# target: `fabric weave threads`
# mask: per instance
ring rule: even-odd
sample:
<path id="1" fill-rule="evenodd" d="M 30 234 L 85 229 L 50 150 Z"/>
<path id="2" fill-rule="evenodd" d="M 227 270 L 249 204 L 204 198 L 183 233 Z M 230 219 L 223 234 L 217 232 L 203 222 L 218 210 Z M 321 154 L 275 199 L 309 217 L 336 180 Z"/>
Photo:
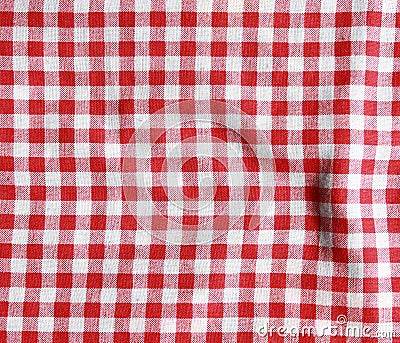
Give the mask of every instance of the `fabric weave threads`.
<path id="1" fill-rule="evenodd" d="M 335 325 L 370 328 L 377 342 L 395 341 L 387 335 L 400 333 L 399 214 L 400 135 L 400 21 L 398 0 L 313 1 L 309 0 L 200 0 L 196 1 L 156 0 L 16 0 L 0 2 L 0 342 L 191 342 L 264 342 L 267 327 L 299 328 Z M 234 228 L 209 244 L 169 245 L 139 228 L 123 192 L 122 163 L 139 121 L 171 105 L 189 100 L 224 102 L 250 116 L 265 132 L 275 163 L 273 205 L 259 228 L 248 230 L 246 226 Z M 309 338 L 299 334 L 281 339 L 276 331 L 272 339 L 321 342 L 345 339 L 327 335 Z M 363 333 L 347 341 L 371 340 Z"/>

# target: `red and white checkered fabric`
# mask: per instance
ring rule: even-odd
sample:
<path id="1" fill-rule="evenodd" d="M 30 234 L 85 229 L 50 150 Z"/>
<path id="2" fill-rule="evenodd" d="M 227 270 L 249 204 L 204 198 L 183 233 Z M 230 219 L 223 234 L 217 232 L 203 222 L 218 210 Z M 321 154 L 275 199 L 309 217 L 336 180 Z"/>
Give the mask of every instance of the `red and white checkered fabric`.
<path id="1" fill-rule="evenodd" d="M 127 148 L 122 169 L 124 194 L 138 225 L 166 242 L 177 244 L 198 244 L 211 242 L 229 230 L 238 229 L 255 229 L 270 212 L 273 201 L 274 165 L 272 153 L 263 129 L 250 117 L 238 109 L 218 101 L 192 101 L 188 100 L 179 102 L 150 115 L 146 120 L 140 116 L 133 135 Z"/>
<path id="2" fill-rule="evenodd" d="M 339 326 L 368 328 L 371 336 L 400 335 L 400 4 L 395 0 L 259 0 L 29 0 L 1 1 L 0 6 L 0 342 L 250 342 L 282 341 L 327 342 L 391 342 L 397 338 L 373 337 L 305 336 L 263 335 L 266 325 L 288 328 Z M 275 161 L 274 197 L 271 211 L 258 228 L 234 227 L 208 244 L 175 245 L 163 242 L 138 226 L 123 191 L 121 162 L 128 152 L 131 136 L 135 134 L 138 116 L 152 115 L 174 103 L 191 99 L 198 101 L 214 99 L 240 109 L 266 131 Z"/>

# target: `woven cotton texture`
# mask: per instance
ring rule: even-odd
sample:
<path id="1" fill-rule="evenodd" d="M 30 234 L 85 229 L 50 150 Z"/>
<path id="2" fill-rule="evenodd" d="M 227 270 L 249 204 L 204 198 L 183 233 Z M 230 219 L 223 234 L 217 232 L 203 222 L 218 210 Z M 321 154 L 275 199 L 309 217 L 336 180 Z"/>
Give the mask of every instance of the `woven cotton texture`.
<path id="1" fill-rule="evenodd" d="M 273 0 L 134 0 L 8 0 L 0 4 L 0 342 L 268 342 L 325 342 L 396 341 L 387 335 L 400 335 L 400 7 L 398 1 Z M 141 116 L 150 116 L 171 105 L 187 100 L 208 101 L 213 99 L 239 109 L 265 131 L 275 164 L 273 202 L 260 226 L 247 228 L 247 217 L 208 244 L 168 244 L 139 226 L 123 192 L 122 165 Z M 371 329 L 355 337 L 320 336 L 265 334 L 269 326 L 300 329 L 310 326 L 320 329 L 331 325 Z M 166 202 L 165 195 L 152 188 L 152 202 Z M 203 220 L 200 215 L 187 218 L 192 226 Z M 187 167 L 196 172 L 200 162 L 195 159 Z M 219 140 L 230 140 L 224 132 L 216 132 Z M 221 199 L 229 199 L 227 186 Z"/>

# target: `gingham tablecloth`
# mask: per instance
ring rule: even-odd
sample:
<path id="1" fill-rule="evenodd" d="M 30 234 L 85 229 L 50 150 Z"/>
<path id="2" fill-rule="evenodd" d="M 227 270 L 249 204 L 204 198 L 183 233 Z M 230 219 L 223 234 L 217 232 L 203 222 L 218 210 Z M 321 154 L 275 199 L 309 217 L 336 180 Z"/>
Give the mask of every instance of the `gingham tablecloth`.
<path id="1" fill-rule="evenodd" d="M 195 1 L 173 0 L 13 0 L 0 2 L 0 342 L 243 342 L 330 342 L 394 342 L 400 330 L 400 4 L 394 0 L 319 0 L 201 0 Z M 259 227 L 246 228 L 246 218 L 207 244 L 169 244 L 139 226 L 123 190 L 122 165 L 138 127 L 138 118 L 162 113 L 163 109 L 186 100 L 197 102 L 215 100 L 239 110 L 265 131 L 275 166 L 271 207 Z M 230 171 L 206 158 L 205 162 L 196 159 L 185 166 L 195 173 L 201 164 L 212 173 Z M 319 335 L 286 334 L 308 326 L 318 329 L 336 326 L 336 333 Z M 153 185 L 150 203 L 170 199 Z M 362 333 L 352 337 L 336 334 L 348 327 L 358 327 Z M 219 144 L 232 143 L 224 132 L 210 130 L 220 138 Z M 222 201 L 230 200 L 227 185 L 220 189 Z M 196 226 L 201 220 L 196 214 L 184 220 Z M 282 327 L 270 336 L 268 330 Z"/>

